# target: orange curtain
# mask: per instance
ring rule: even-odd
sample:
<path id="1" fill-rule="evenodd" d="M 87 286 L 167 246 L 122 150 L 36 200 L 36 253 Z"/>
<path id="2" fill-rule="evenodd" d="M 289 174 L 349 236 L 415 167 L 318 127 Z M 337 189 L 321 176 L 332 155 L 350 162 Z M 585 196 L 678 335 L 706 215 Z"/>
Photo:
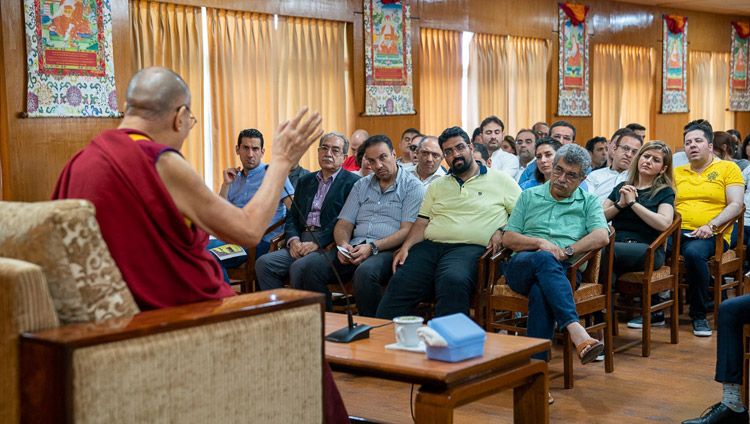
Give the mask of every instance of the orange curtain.
<path id="1" fill-rule="evenodd" d="M 730 59 L 728 53 L 705 52 L 699 51 L 689 51 L 689 76 L 688 80 L 689 94 L 689 120 L 704 119 L 709 121 L 715 131 L 725 131 L 734 127 L 734 112 L 728 111 L 729 81 L 729 73 Z"/>
<path id="2" fill-rule="evenodd" d="M 652 103 L 654 99 L 654 90 L 655 62 L 653 58 L 653 49 L 649 48 L 619 45 L 597 44 L 594 47 L 593 74 L 593 95 L 592 108 L 594 135 L 610 138 L 616 130 L 631 123 L 638 123 L 646 127 L 647 131 L 651 131 L 650 112 Z"/>
<path id="3" fill-rule="evenodd" d="M 466 128 L 474 129 L 486 116 L 495 115 L 505 122 L 506 134 L 514 135 L 520 128 L 528 128 L 536 122 L 546 120 L 547 74 L 550 60 L 548 40 L 488 34 L 475 34 L 470 44 L 470 58 L 468 74 L 468 107 Z"/>
<path id="4" fill-rule="evenodd" d="M 433 135 L 440 135 L 444 129 L 453 126 L 461 126 L 461 83 L 462 77 L 461 32 L 426 28 L 421 28 L 420 34 L 421 40 L 420 71 L 420 104 L 419 108 L 420 120 L 420 129 L 423 133 Z"/>
<path id="5" fill-rule="evenodd" d="M 265 141 L 265 162 L 269 163 L 273 146 L 273 135 L 280 122 L 292 117 L 304 104 L 322 114 L 324 131 L 336 131 L 349 135 L 353 125 L 352 93 L 348 81 L 348 64 L 345 23 L 303 18 L 288 18 L 279 16 L 277 21 L 270 15 L 214 9 L 208 9 L 207 21 L 211 70 L 212 142 L 214 187 L 217 191 L 221 183 L 221 171 L 227 167 L 239 165 L 234 150 L 237 135 L 242 129 L 255 128 L 263 133 Z M 300 161 L 300 165 L 309 170 L 318 170 L 316 147 L 312 146 Z"/>
<path id="6" fill-rule="evenodd" d="M 201 28 L 201 12 L 200 8 L 141 0 L 129 1 L 131 21 L 132 72 L 151 66 L 163 66 L 172 69 L 184 79 L 191 92 L 191 111 L 198 120 L 182 147 L 182 153 L 186 159 L 200 175 L 204 175 L 203 124 L 203 42 Z"/>

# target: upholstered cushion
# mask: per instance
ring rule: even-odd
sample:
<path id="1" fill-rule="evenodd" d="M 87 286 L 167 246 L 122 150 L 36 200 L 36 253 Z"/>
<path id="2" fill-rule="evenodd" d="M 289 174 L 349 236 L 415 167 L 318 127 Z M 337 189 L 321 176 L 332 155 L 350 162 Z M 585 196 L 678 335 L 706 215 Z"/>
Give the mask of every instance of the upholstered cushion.
<path id="1" fill-rule="evenodd" d="M 618 277 L 618 281 L 632 282 L 635 283 L 642 282 L 645 274 L 642 270 L 641 272 L 633 272 L 627 273 Z M 669 266 L 664 266 L 657 270 L 652 272 L 652 279 L 657 279 L 661 278 L 666 277 L 671 274 L 671 270 Z"/>
<path id="2" fill-rule="evenodd" d="M 581 301 L 603 294 L 603 286 L 600 284 L 586 283 L 582 283 L 574 294 L 574 301 L 577 302 Z M 522 299 L 527 299 L 527 297 L 513 291 L 509 286 L 505 284 L 505 280 L 503 276 L 494 287 L 492 296 L 501 296 Z"/>
<path id="3" fill-rule="evenodd" d="M 52 299 L 60 321 L 63 325 L 72 323 L 97 321 L 103 319 L 136 314 L 139 310 L 103 240 L 95 216 L 94 206 L 89 201 L 73 199 L 34 203 L 0 202 L 0 256 L 23 260 L 40 266 L 47 281 Z"/>

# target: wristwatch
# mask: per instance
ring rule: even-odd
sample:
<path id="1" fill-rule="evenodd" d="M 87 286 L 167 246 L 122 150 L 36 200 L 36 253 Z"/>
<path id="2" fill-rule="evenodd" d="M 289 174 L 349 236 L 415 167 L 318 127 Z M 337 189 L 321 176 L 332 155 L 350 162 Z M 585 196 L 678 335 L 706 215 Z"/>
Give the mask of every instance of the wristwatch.
<path id="1" fill-rule="evenodd" d="M 719 228 L 715 225 L 709 222 L 709 223 L 705 224 L 711 229 L 712 232 L 717 232 Z"/>
<path id="2" fill-rule="evenodd" d="M 377 255 L 379 252 L 378 248 L 373 241 L 368 244 L 371 246 L 372 251 L 372 255 Z"/>
<path id="3" fill-rule="evenodd" d="M 564 252 L 568 257 L 572 257 L 574 253 L 574 252 L 571 246 L 568 246 L 564 248 Z"/>

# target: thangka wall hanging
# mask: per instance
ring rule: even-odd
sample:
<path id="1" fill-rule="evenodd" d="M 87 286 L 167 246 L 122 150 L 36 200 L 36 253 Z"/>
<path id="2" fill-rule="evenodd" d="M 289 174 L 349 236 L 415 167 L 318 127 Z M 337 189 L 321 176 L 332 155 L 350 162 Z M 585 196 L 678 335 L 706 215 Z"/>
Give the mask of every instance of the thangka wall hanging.
<path id="1" fill-rule="evenodd" d="M 663 15 L 663 55 L 662 78 L 663 82 L 662 93 L 662 113 L 681 113 L 688 112 L 686 79 L 687 71 L 687 17 L 676 15 Z"/>
<path id="2" fill-rule="evenodd" d="M 27 47 L 27 113 L 29 117 L 114 117 L 119 115 L 115 86 L 112 41 L 112 25 L 109 0 L 24 0 Z"/>
<path id="3" fill-rule="evenodd" d="M 365 68 L 365 116 L 397 115 L 414 114 L 413 100 L 410 8 L 408 0 L 364 0 Z"/>
<path id="4" fill-rule="evenodd" d="M 750 56 L 750 22 L 732 22 L 732 28 L 730 68 L 730 87 L 729 110 L 736 111 L 750 111 L 750 79 L 748 75 L 748 56 Z"/>
<path id="5" fill-rule="evenodd" d="M 558 116 L 590 116 L 589 85 L 589 45 L 588 28 L 585 20 L 589 7 L 583 5 L 559 3 L 559 81 Z"/>

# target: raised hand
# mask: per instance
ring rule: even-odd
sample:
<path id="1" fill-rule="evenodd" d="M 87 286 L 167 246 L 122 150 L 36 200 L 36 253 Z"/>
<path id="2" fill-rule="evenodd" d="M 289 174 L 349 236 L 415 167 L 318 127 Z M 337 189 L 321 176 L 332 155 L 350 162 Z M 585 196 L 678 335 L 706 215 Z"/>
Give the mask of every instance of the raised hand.
<path id="1" fill-rule="evenodd" d="M 307 113 L 308 109 L 305 105 L 291 120 L 283 122 L 276 131 L 274 138 L 272 153 L 272 160 L 284 159 L 289 161 L 290 165 L 296 164 L 314 141 L 322 135 L 322 131 L 319 127 L 322 120 L 318 112 L 314 112 L 303 121 L 302 120 L 303 116 Z"/>

